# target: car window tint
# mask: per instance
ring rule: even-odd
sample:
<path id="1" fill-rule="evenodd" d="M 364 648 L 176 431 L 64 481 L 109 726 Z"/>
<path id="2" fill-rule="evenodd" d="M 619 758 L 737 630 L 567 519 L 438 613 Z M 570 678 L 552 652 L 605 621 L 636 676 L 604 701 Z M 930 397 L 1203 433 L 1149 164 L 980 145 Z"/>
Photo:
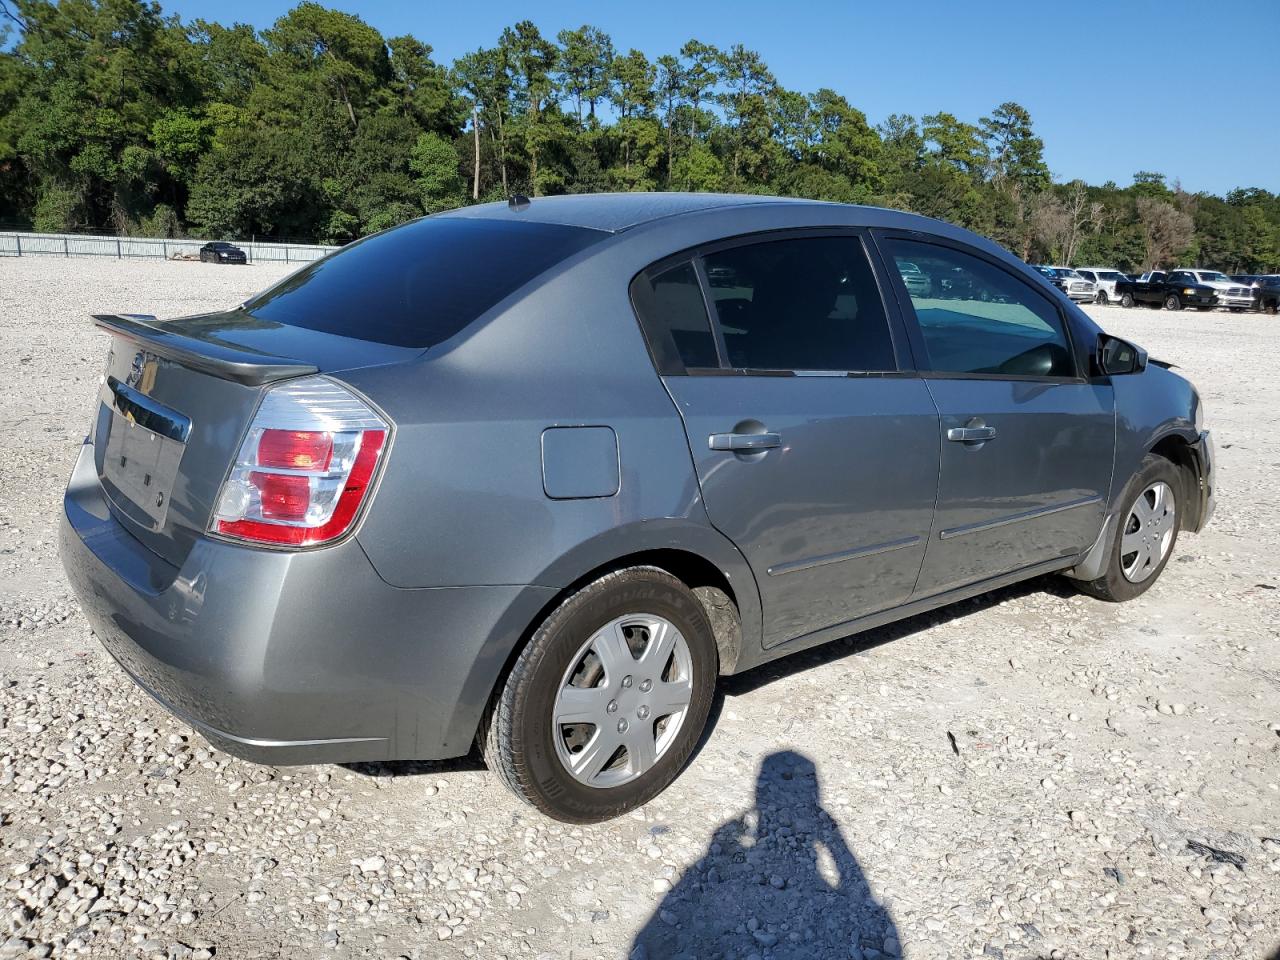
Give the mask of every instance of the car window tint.
<path id="1" fill-rule="evenodd" d="M 1025 376 L 1075 376 L 1075 367 L 1058 308 L 1046 297 L 1002 269 L 979 258 L 945 247 L 902 240 L 890 240 L 887 245 L 895 264 L 904 261 L 917 265 L 927 280 L 923 284 L 912 274 L 902 273 L 928 351 L 931 369 L 941 372 Z"/>
<path id="2" fill-rule="evenodd" d="M 520 221 L 436 217 L 417 220 L 365 238 L 310 264 L 248 302 L 245 307 L 253 316 L 290 325 L 396 346 L 426 348 L 448 339 L 508 295 L 560 261 L 609 235 L 603 232 L 567 226 Z"/>
<path id="3" fill-rule="evenodd" d="M 651 277 L 642 275 L 633 288 L 633 302 L 661 374 L 681 373 L 688 368 L 713 368 L 719 366 L 714 339 L 698 279 L 692 263 L 686 262 Z"/>
<path id="4" fill-rule="evenodd" d="M 730 248 L 705 256 L 704 263 L 712 299 L 724 338 L 730 366 L 741 369 L 792 370 L 889 371 L 897 369 L 884 307 L 861 241 L 854 237 L 814 237 L 766 242 Z"/>

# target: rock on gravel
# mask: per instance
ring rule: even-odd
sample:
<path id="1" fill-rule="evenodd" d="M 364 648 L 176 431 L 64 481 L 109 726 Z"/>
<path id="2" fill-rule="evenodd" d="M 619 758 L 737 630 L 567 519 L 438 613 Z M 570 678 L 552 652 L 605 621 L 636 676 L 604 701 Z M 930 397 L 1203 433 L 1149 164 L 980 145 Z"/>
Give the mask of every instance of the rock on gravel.
<path id="1" fill-rule="evenodd" d="M 1280 324 L 1257 316 L 1095 309 L 1105 326 L 1172 362 L 1199 384 L 1217 440 L 1221 473 L 1219 512 L 1207 534 L 1183 538 L 1160 584 L 1137 602 L 1108 606 L 1045 579 L 816 650 L 724 682 L 716 729 L 676 785 L 643 809 L 611 823 L 585 828 L 549 822 L 505 795 L 476 761 L 272 769 L 228 759 L 138 691 L 100 650 L 62 576 L 55 551 L 60 492 L 89 418 L 107 343 L 87 322 L 89 312 L 189 313 L 233 304 L 282 275 L 277 267 L 22 258 L 0 261 L 0 368 L 5 447 L 0 476 L 0 956 L 550 958 L 1008 957 L 1262 957 L 1280 945 L 1280 569 L 1280 496 L 1277 492 Z"/>

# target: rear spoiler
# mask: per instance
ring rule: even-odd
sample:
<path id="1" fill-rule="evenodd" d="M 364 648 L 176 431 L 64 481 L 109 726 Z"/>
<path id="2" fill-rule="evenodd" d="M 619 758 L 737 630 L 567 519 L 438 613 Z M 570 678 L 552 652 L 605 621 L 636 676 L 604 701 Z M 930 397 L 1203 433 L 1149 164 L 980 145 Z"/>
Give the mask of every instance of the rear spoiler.
<path id="1" fill-rule="evenodd" d="M 187 367 L 250 386 L 317 373 L 319 368 L 312 364 L 229 346 L 210 340 L 198 339 L 166 330 L 163 322 L 150 315 L 126 314 L 92 315 L 95 325 L 113 335 L 144 346 Z"/>

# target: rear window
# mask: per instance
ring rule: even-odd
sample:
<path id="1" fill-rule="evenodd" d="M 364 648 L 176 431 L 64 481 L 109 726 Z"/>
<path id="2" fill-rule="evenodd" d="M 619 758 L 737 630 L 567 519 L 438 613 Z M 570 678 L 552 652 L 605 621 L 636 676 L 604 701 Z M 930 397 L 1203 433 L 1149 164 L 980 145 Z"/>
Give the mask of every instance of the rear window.
<path id="1" fill-rule="evenodd" d="M 426 348 L 448 339 L 491 307 L 553 265 L 609 235 L 603 232 L 559 225 L 445 217 L 418 220 L 363 239 L 304 268 L 248 302 L 244 308 L 254 316 L 289 325 L 396 346 Z"/>

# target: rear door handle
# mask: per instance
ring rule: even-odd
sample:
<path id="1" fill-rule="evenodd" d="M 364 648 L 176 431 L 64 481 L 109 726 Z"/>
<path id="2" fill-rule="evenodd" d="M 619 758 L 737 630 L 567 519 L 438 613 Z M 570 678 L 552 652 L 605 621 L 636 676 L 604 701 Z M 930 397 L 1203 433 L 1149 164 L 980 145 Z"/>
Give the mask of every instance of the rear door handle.
<path id="1" fill-rule="evenodd" d="M 994 439 L 997 434 L 996 428 L 989 426 L 968 426 L 949 428 L 946 436 L 949 441 L 961 442 L 984 441 Z"/>
<path id="2" fill-rule="evenodd" d="M 779 433 L 729 433 L 711 434 L 708 438 L 709 449 L 717 451 L 752 451 L 779 447 L 781 442 Z"/>

